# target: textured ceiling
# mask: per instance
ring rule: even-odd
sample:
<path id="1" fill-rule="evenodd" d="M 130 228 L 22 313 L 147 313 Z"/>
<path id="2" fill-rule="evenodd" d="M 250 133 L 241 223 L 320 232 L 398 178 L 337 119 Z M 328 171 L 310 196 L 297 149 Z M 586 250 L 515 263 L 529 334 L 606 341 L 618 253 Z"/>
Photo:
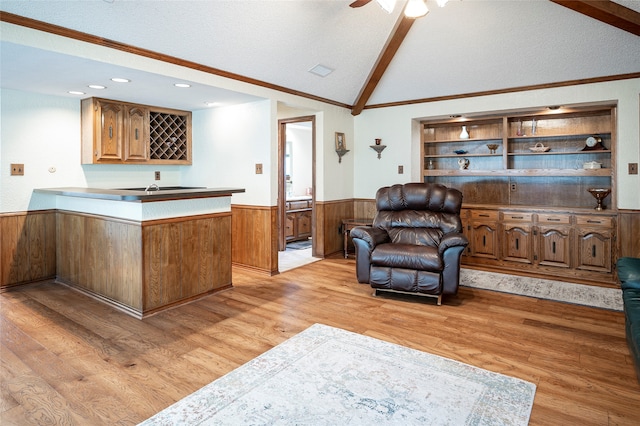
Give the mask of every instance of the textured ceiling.
<path id="1" fill-rule="evenodd" d="M 358 9 L 348 8 L 350 1 L 334 0 L 261 1 L 255 0 L 172 1 L 154 0 L 143 1 L 103 0 L 67 1 L 2 1 L 0 7 L 4 11 L 164 54 L 348 105 L 355 103 L 401 12 L 400 4 L 390 16 L 373 2 Z M 546 0 L 452 0 L 442 9 L 429 0 L 430 13 L 415 22 L 368 102 L 371 105 L 495 90 L 573 80 L 640 72 L 640 37 L 588 17 Z M 2 87 L 62 95 L 75 84 L 83 88 L 95 78 L 106 78 L 128 70 L 108 64 L 22 46 L 18 43 L 2 43 Z M 135 87 L 136 94 L 127 93 L 131 101 L 153 103 L 154 96 L 168 105 L 187 109 L 201 109 L 206 96 L 244 103 L 253 97 L 202 86 L 198 97 L 168 88 L 166 77 L 131 71 L 136 80 L 148 79 L 154 83 Z M 307 72 L 318 63 L 336 69 L 325 79 Z M 640 2 L 618 0 L 620 4 L 638 11 Z M 103 93 L 89 93 L 89 95 L 119 98 Z M 166 103 L 175 96 L 175 106 Z"/>

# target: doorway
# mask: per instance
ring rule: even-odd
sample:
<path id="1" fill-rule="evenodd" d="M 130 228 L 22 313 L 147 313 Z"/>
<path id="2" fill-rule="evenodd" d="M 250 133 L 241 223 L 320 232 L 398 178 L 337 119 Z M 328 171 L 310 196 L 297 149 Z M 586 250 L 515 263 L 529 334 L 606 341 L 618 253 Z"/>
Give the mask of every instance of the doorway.
<path id="1" fill-rule="evenodd" d="M 287 258 L 299 258 L 304 255 L 310 260 L 316 253 L 315 165 L 315 116 L 304 116 L 279 120 L 278 126 L 278 251 L 287 253 Z"/>

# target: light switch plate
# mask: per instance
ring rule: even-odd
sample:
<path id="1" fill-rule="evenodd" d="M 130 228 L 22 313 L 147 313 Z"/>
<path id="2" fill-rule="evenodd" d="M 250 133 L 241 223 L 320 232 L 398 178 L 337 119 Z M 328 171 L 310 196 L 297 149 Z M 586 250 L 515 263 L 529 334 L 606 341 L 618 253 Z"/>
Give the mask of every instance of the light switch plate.
<path id="1" fill-rule="evenodd" d="M 159 171 L 155 171 L 155 180 L 158 181 L 161 179 L 161 172 Z"/>
<path id="2" fill-rule="evenodd" d="M 13 163 L 10 165 L 11 171 L 10 175 L 11 174 L 13 176 L 23 176 L 24 174 L 24 164 L 21 164 Z"/>
<path id="3" fill-rule="evenodd" d="M 632 175 L 638 174 L 638 163 L 628 163 L 628 172 L 631 176 Z"/>
<path id="4" fill-rule="evenodd" d="M 403 174 L 404 170 L 403 169 L 403 165 L 399 165 L 398 168 L 398 174 Z"/>
<path id="5" fill-rule="evenodd" d="M 255 166 L 255 173 L 258 174 L 262 174 L 263 172 L 263 165 L 261 163 L 257 163 Z"/>

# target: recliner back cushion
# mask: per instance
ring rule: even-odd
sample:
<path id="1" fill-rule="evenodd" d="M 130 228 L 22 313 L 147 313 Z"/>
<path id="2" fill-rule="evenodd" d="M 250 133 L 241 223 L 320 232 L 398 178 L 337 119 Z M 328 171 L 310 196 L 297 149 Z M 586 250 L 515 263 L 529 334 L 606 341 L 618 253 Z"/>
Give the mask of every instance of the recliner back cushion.
<path id="1" fill-rule="evenodd" d="M 451 232 L 460 232 L 463 227 L 459 216 L 462 202 L 462 195 L 460 191 L 437 184 L 410 183 L 402 185 L 395 185 L 379 189 L 376 196 L 376 203 L 378 212 L 374 220 L 374 226 L 386 229 L 394 242 L 423 245 L 438 245 L 443 234 Z"/>

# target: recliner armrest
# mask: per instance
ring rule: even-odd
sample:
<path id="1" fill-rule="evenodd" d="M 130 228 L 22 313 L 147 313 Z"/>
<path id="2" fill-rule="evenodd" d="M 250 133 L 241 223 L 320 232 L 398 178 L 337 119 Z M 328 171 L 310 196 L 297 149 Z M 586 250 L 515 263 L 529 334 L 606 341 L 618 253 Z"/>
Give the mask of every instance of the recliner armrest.
<path id="1" fill-rule="evenodd" d="M 466 247 L 469 243 L 467 238 L 461 233 L 448 233 L 443 236 L 438 247 L 438 252 L 442 255 L 448 248 L 461 246 Z"/>
<path id="2" fill-rule="evenodd" d="M 350 232 L 351 237 L 360 239 L 366 242 L 369 246 L 371 250 L 381 243 L 390 242 L 390 238 L 388 234 L 385 229 L 369 226 L 358 226 L 353 228 Z"/>

